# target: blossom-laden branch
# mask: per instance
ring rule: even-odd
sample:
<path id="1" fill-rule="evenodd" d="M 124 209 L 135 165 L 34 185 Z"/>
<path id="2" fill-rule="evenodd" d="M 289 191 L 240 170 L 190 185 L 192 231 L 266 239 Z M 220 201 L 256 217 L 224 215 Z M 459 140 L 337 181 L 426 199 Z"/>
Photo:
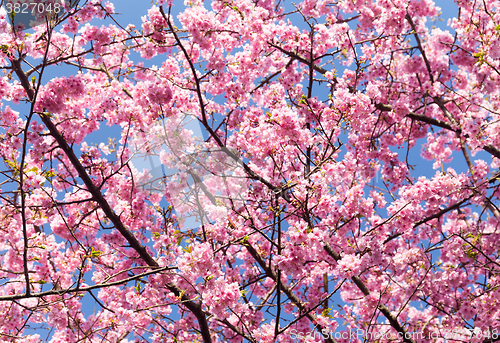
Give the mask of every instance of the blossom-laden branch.
<path id="1" fill-rule="evenodd" d="M 158 271 L 164 270 L 152 256 L 148 253 L 146 249 L 137 239 L 131 231 L 127 229 L 120 218 L 113 210 L 102 194 L 100 190 L 91 179 L 80 161 L 63 136 L 52 121 L 50 117 L 50 113 L 45 112 L 41 112 L 40 117 L 57 143 L 59 147 L 66 155 L 85 185 L 87 190 L 92 196 L 92 200 L 96 202 L 109 220 L 113 223 L 116 228 L 129 244 L 131 248 L 135 250 L 143 261 L 151 268 Z M 197 317 L 200 328 L 200 332 L 204 342 L 208 343 L 212 342 L 205 312 L 201 308 L 200 304 L 193 301 L 186 294 L 186 292 L 173 283 L 168 283 L 167 288 L 177 297 L 181 300 L 182 304 L 192 312 Z M 18 77 L 30 101 L 35 102 L 36 94 L 30 85 L 28 80 L 21 68 L 21 59 L 12 61 L 13 70 Z M 31 296 L 36 297 L 53 294 L 64 294 L 74 292 L 89 291 L 96 288 L 100 288 L 105 287 L 102 285 L 94 285 L 94 286 L 65 290 L 61 291 L 55 290 L 31 295 L 28 288 L 25 296 L 19 296 L 16 298 L 23 298 Z M 6 297 L 5 300 L 9 300 L 12 298 Z M 113 285 L 110 282 L 108 286 Z M 12 300 L 16 300 L 15 296 Z"/>

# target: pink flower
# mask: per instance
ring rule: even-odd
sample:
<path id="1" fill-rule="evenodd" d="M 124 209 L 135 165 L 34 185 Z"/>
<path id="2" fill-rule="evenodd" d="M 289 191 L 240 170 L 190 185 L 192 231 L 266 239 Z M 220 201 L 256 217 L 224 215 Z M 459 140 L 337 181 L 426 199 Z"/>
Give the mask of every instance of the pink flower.
<path id="1" fill-rule="evenodd" d="M 353 255 L 344 255 L 338 263 L 336 268 L 336 272 L 340 277 L 345 278 L 350 278 L 359 274 L 361 270 L 361 265 L 362 261 L 357 256 Z"/>
<path id="2" fill-rule="evenodd" d="M 167 85 L 163 85 L 157 83 L 149 87 L 148 93 L 148 97 L 151 102 L 155 104 L 159 104 L 164 105 L 168 104 L 172 99 L 173 94 L 171 90 Z"/>

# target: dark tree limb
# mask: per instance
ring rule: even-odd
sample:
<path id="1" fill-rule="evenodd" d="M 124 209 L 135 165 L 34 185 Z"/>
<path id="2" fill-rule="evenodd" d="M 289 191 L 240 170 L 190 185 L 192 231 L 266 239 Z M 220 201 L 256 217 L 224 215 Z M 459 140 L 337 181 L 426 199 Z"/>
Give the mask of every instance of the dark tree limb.
<path id="1" fill-rule="evenodd" d="M 87 188 L 91 194 L 94 201 L 96 201 L 107 217 L 129 244 L 139 255 L 144 262 L 150 267 L 157 270 L 162 269 L 153 257 L 148 253 L 146 249 L 137 239 L 134 235 L 123 223 L 118 215 L 114 211 L 106 200 L 98 187 L 96 186 L 68 143 L 51 119 L 49 113 L 41 112 L 40 117 L 58 144 L 60 149 L 63 150 Z M 172 293 L 182 301 L 183 305 L 191 311 L 197 319 L 200 327 L 200 332 L 204 343 L 211 343 L 212 341 L 205 312 L 202 309 L 201 304 L 193 302 L 178 286 L 169 282 L 166 286 Z M 12 60 L 12 67 L 31 102 L 35 99 L 35 92 L 31 86 L 26 75 L 22 70 L 20 65 L 22 60 Z"/>
<path id="2" fill-rule="evenodd" d="M 456 132 L 460 134 L 462 129 L 454 129 L 452 125 L 443 121 L 428 117 L 427 116 L 411 112 L 405 117 L 432 125 Z M 500 149 L 491 145 L 485 145 L 482 149 L 489 153 L 495 157 L 500 159 Z M 385 112 L 393 110 L 391 105 L 385 104 L 375 104 L 376 109 Z"/>
<path id="3" fill-rule="evenodd" d="M 300 312 L 307 312 L 306 316 L 311 322 L 316 324 L 319 331 L 323 333 L 323 330 L 328 331 L 322 326 L 316 323 L 316 315 L 312 313 L 307 309 L 306 304 L 303 303 L 293 291 L 278 278 L 278 274 L 273 270 L 253 247 L 247 241 L 243 241 L 242 243 L 250 254 L 259 265 L 263 269 L 267 276 L 274 280 L 276 284 L 279 284 L 279 287 L 283 293 L 285 293 L 294 305 L 298 308 Z M 329 337 L 325 338 L 325 342 L 332 343 L 336 343 L 333 337 Z M 321 304 L 319 302 L 318 306 Z"/>
<path id="4" fill-rule="evenodd" d="M 407 335 L 407 331 L 406 331 L 397 320 L 397 316 L 393 315 L 389 309 L 385 305 L 381 304 L 376 307 L 386 317 L 392 327 L 402 336 L 401 338 L 404 342 L 409 343 L 416 343 L 412 338 L 411 334 Z M 365 296 L 371 295 L 369 290 L 361 279 L 357 276 L 354 276 L 351 278 L 354 283 L 361 291 Z M 341 260 L 341 256 L 333 250 L 329 244 L 326 244 L 324 247 L 325 251 L 336 261 Z"/>

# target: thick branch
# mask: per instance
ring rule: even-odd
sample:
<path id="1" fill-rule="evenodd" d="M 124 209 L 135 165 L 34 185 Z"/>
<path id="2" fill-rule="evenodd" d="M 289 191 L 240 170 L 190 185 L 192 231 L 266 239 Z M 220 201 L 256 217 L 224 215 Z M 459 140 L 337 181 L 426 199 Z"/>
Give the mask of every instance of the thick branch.
<path id="1" fill-rule="evenodd" d="M 278 284 L 279 282 L 279 287 L 287 296 L 291 301 L 299 310 L 301 312 L 307 312 L 308 310 L 306 306 L 291 289 L 287 286 L 279 279 L 277 274 L 263 259 L 260 255 L 247 241 L 243 243 L 247 250 L 250 254 L 265 272 L 267 276 L 274 280 Z M 316 324 L 317 327 L 320 332 L 326 331 L 327 329 L 317 323 L 315 314 L 309 312 L 305 315 L 311 322 Z M 325 342 L 333 343 L 337 342 L 331 337 L 325 338 Z"/>
<path id="2" fill-rule="evenodd" d="M 487 145 L 483 147 L 483 149 L 495 157 L 500 159 L 500 150 L 497 148 L 491 145 Z"/>
<path id="3" fill-rule="evenodd" d="M 427 116 L 411 112 L 405 116 L 409 118 L 418 121 L 424 122 L 428 124 L 440 127 L 448 130 L 458 132 L 456 133 L 461 133 L 461 129 L 454 129 L 451 124 L 447 123 L 443 121 L 428 117 Z M 491 145 L 484 145 L 483 150 L 500 159 L 500 149 L 497 148 Z M 375 106 L 378 110 L 386 112 L 392 110 L 391 106 L 387 104 L 375 104 Z"/>
<path id="4" fill-rule="evenodd" d="M 130 245 L 139 255 L 144 262 L 153 269 L 160 269 L 159 265 L 147 251 L 145 247 L 138 241 L 131 231 L 127 229 L 119 217 L 113 210 L 102 194 L 99 188 L 95 185 L 83 166 L 54 123 L 52 122 L 48 113 L 40 113 L 40 117 L 60 147 L 65 153 L 92 196 L 92 199 L 97 202 L 104 213 Z M 205 343 L 211 343 L 212 341 L 208 324 L 204 311 L 202 310 L 201 305 L 190 300 L 183 290 L 173 283 L 168 283 L 167 287 L 174 295 L 180 299 L 183 303 L 197 318 L 200 328 L 201 334 Z M 12 63 L 13 70 L 17 75 L 31 102 L 35 97 L 35 92 L 31 87 L 27 78 L 20 66 L 21 60 L 14 60 Z"/>
<path id="5" fill-rule="evenodd" d="M 40 116 L 50 133 L 55 139 L 60 147 L 65 153 L 77 172 L 79 177 L 81 178 L 88 190 L 92 195 L 93 200 L 97 202 L 105 214 L 124 238 L 126 239 L 129 244 L 150 267 L 158 268 L 159 266 L 152 256 L 147 252 L 145 247 L 138 241 L 131 231 L 126 228 L 117 214 L 113 210 L 102 194 L 98 187 L 93 182 L 90 177 L 70 146 L 68 144 L 62 134 L 58 130 L 55 124 L 51 120 L 48 113 L 41 113 Z"/>
<path id="6" fill-rule="evenodd" d="M 393 315 L 390 311 L 385 305 L 382 304 L 377 307 L 380 312 L 386 317 L 390 324 L 398 333 L 402 334 L 402 338 L 404 342 L 411 343 L 416 343 L 412 338 L 406 338 L 412 335 L 406 335 L 406 331 L 399 323 L 396 316 Z M 353 276 L 352 280 L 365 296 L 369 296 L 370 292 L 369 290 L 363 282 L 358 276 Z M 340 254 L 336 253 L 328 243 L 324 247 L 325 251 L 336 261 L 339 261 L 341 258 Z"/>
<path id="7" fill-rule="evenodd" d="M 434 77 L 433 79 L 432 71 L 429 60 L 427 58 L 423 48 L 418 34 L 416 30 L 416 26 L 413 21 L 410 15 L 406 14 L 405 18 L 406 18 L 412 28 L 413 34 L 417 42 L 418 48 L 424 60 L 431 82 L 434 82 Z"/>

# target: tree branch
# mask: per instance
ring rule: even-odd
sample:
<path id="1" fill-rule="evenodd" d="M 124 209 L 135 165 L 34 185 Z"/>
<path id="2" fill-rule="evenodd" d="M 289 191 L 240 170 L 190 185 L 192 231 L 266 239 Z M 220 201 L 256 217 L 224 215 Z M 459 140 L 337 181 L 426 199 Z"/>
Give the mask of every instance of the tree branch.
<path id="1" fill-rule="evenodd" d="M 319 331 L 322 332 L 328 330 L 318 323 L 317 324 L 316 315 L 310 312 L 306 307 L 306 306 L 288 286 L 284 285 L 282 281 L 278 277 L 275 271 L 267 264 L 256 250 L 247 242 L 242 242 L 242 243 L 250 254 L 265 272 L 267 276 L 274 280 L 277 285 L 279 282 L 279 287 L 287 296 L 291 301 L 299 310 L 301 312 L 305 311 L 309 311 L 306 316 L 309 320 L 317 326 Z M 337 342 L 331 337 L 327 337 L 329 338 L 325 338 L 325 342 L 333 343 Z M 318 306 L 321 304 L 319 302 Z"/>
<path id="2" fill-rule="evenodd" d="M 418 121 L 424 122 L 428 124 L 440 127 L 454 132 L 461 133 L 461 129 L 454 129 L 451 124 L 447 123 L 443 121 L 428 117 L 424 115 L 419 114 L 411 112 L 405 116 L 409 118 Z M 500 159 L 500 149 L 497 148 L 491 145 L 484 145 L 483 150 Z M 393 110 L 391 105 L 385 104 L 378 104 L 378 103 L 374 106 L 379 110 L 385 112 Z"/>
<path id="3" fill-rule="evenodd" d="M 150 267 L 157 270 L 161 269 L 159 265 L 147 251 L 145 247 L 140 243 L 129 229 L 127 229 L 119 217 L 113 210 L 102 194 L 99 188 L 95 185 L 83 166 L 54 123 L 52 122 L 48 113 L 42 112 L 40 116 L 43 122 L 60 147 L 65 153 L 92 196 L 93 200 L 97 202 L 107 217 L 129 244 L 139 255 L 144 262 Z M 183 303 L 197 318 L 204 343 L 211 343 L 212 341 L 205 313 L 201 308 L 201 304 L 193 302 L 178 286 L 172 283 L 168 283 L 167 287 L 174 295 L 180 299 Z M 35 92 L 31 87 L 27 77 L 20 67 L 21 60 L 13 60 L 12 67 L 19 79 L 31 102 L 35 97 Z"/>
<path id="4" fill-rule="evenodd" d="M 377 306 L 380 312 L 386 317 L 390 324 L 398 333 L 402 334 L 402 338 L 404 342 L 409 343 L 417 343 L 411 338 L 407 338 L 412 336 L 406 334 L 407 332 L 399 323 L 396 316 L 393 315 L 390 311 L 385 305 L 382 304 Z M 370 295 L 370 291 L 363 282 L 358 276 L 352 276 L 352 280 L 365 296 Z M 337 262 L 341 260 L 341 256 L 333 250 L 329 244 L 326 244 L 324 247 L 325 251 Z"/>

